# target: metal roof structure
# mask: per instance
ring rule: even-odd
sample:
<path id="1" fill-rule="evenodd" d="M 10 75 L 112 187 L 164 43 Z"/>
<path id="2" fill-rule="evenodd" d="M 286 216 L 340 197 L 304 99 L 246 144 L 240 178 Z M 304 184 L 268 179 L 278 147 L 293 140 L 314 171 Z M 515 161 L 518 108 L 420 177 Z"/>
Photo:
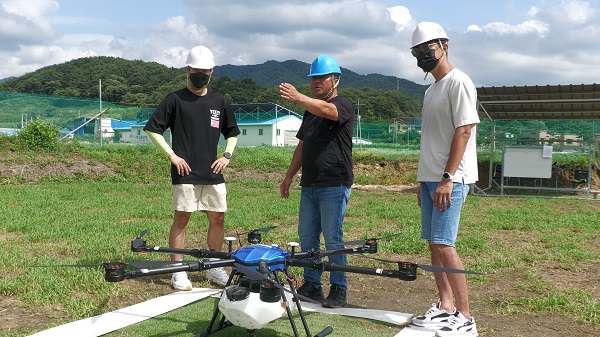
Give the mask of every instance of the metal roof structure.
<path id="1" fill-rule="evenodd" d="M 231 104 L 232 109 L 236 115 L 247 113 L 255 113 L 257 116 L 262 114 L 266 114 L 271 115 L 275 118 L 281 114 L 289 115 L 293 115 L 302 119 L 302 115 L 295 112 L 284 107 L 274 103 L 269 102 L 267 103 L 258 103 L 236 104 Z"/>
<path id="2" fill-rule="evenodd" d="M 531 86 L 493 87 L 477 87 L 478 101 L 479 118 L 493 120 L 585 120 L 600 119 L 600 84 L 595 84 Z"/>
<path id="3" fill-rule="evenodd" d="M 496 87 L 477 87 L 478 103 L 478 112 L 481 119 L 491 120 L 492 140 L 490 148 L 488 187 L 482 190 L 481 189 L 475 194 L 487 195 L 486 190 L 492 189 L 493 179 L 493 159 L 496 146 L 496 137 L 508 126 L 514 121 L 521 120 L 600 120 L 600 84 L 595 84 L 530 86 Z M 589 146 L 578 147 L 580 151 L 589 152 L 588 169 L 587 198 L 590 199 L 591 180 L 589 174 L 592 168 L 593 152 L 593 147 Z M 577 189 L 547 188 L 540 187 L 536 190 L 561 190 L 578 191 Z M 508 121 L 500 130 L 496 130 L 496 121 Z M 502 167 L 504 171 L 505 153 L 503 149 Z M 570 150 L 576 149 L 570 146 Z M 517 164 L 522 166 L 522 162 Z"/>

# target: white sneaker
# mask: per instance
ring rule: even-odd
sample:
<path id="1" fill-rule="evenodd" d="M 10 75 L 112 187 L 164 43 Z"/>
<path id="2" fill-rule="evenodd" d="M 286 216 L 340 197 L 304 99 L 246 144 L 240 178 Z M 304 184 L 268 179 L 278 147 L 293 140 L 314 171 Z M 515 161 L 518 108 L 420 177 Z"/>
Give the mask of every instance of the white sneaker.
<path id="1" fill-rule="evenodd" d="M 459 312 L 456 316 L 450 318 L 450 322 L 447 326 L 443 327 L 436 332 L 436 337 L 457 336 L 464 336 L 477 337 L 478 335 L 475 320 L 472 316 L 470 321 Z"/>
<path id="2" fill-rule="evenodd" d="M 415 317 L 412 319 L 412 323 L 416 325 L 428 328 L 440 328 L 450 323 L 450 320 L 455 317 L 457 313 L 456 309 L 451 313 L 447 312 L 444 310 L 440 309 L 441 304 L 439 301 L 438 304 L 433 303 L 432 306 L 424 315 Z"/>
<path id="3" fill-rule="evenodd" d="M 171 283 L 172 285 L 175 290 L 184 291 L 188 291 L 192 290 L 192 284 L 190 280 L 189 280 L 186 272 L 184 271 L 180 271 L 182 272 L 177 272 L 172 274 Z"/>
<path id="4" fill-rule="evenodd" d="M 206 272 L 206 276 L 208 280 L 214 283 L 222 286 L 226 285 L 229 279 L 229 277 L 223 267 L 219 267 L 221 268 L 216 268 L 208 269 Z"/>

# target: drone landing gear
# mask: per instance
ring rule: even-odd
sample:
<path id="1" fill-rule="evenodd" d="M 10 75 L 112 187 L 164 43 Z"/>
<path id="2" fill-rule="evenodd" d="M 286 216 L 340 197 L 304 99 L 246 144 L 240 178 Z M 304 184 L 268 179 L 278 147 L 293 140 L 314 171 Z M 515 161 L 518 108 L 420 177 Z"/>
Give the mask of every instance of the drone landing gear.
<path id="1" fill-rule="evenodd" d="M 206 331 L 194 337 L 206 337 L 227 327 L 239 324 L 227 320 L 227 317 L 221 312 L 219 302 L 215 307 L 214 314 Z M 311 334 L 302 309 L 299 298 L 296 292 L 292 281 L 288 280 L 292 295 L 291 298 L 295 304 L 307 337 L 323 337 L 332 333 L 333 329 L 330 325 L 314 336 Z M 264 296 L 268 298 L 274 295 L 270 291 L 278 291 L 283 301 L 281 304 L 285 309 L 288 318 L 295 337 L 300 337 L 293 315 L 292 309 L 288 301 L 291 295 L 286 295 L 285 291 L 277 288 L 273 288 Z M 244 274 L 237 271 L 233 271 L 222 297 L 226 296 L 227 286 L 230 285 L 234 275 L 237 276 L 236 282 L 237 286 L 232 287 L 236 287 L 249 289 L 255 293 L 257 290 L 264 291 L 265 285 L 253 283 L 244 277 Z M 257 329 L 251 329 L 247 328 L 248 337 L 256 337 L 256 333 Z M 281 281 L 276 272 L 272 273 L 277 284 L 282 285 Z M 236 289 L 229 295 L 236 296 L 240 296 L 240 289 Z M 255 297 L 257 302 L 259 299 Z M 219 321 L 217 325 L 217 320 Z"/>

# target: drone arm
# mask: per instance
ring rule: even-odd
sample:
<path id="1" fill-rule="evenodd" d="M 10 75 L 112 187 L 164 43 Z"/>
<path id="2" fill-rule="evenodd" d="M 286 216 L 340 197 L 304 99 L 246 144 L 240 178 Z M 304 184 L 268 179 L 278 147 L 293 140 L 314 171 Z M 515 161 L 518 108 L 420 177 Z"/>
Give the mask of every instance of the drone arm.
<path id="1" fill-rule="evenodd" d="M 376 253 L 377 251 L 376 246 L 371 246 L 363 245 L 365 246 L 333 250 L 329 250 L 319 251 L 313 250 L 306 252 L 298 252 L 293 254 L 293 258 L 299 258 L 297 259 L 308 258 L 318 258 L 328 256 L 344 254 L 355 254 Z"/>
<path id="2" fill-rule="evenodd" d="M 125 271 L 125 263 L 104 263 L 105 273 L 105 280 L 109 282 L 118 282 L 126 279 L 157 275 L 185 271 L 203 271 L 209 269 L 221 267 L 231 266 L 235 263 L 235 259 L 230 259 L 226 260 L 205 261 L 197 262 L 195 261 L 183 263 L 179 265 L 173 265 L 166 267 L 149 269 L 145 268 Z"/>
<path id="3" fill-rule="evenodd" d="M 204 270 L 204 263 L 196 262 L 189 262 L 181 265 L 149 269 L 145 268 L 125 271 L 126 263 L 116 262 L 108 262 L 103 264 L 105 271 L 105 280 L 108 282 L 119 282 L 127 279 L 147 276 L 184 271 L 195 271 Z"/>
<path id="4" fill-rule="evenodd" d="M 288 265 L 308 268 L 325 271 L 340 271 L 370 275 L 385 276 L 383 277 L 398 278 L 407 281 L 411 281 L 416 279 L 416 265 L 412 264 L 399 265 L 399 270 L 390 270 L 378 268 L 371 268 L 337 264 L 330 262 L 319 262 L 307 260 L 288 259 Z"/>
<path id="5" fill-rule="evenodd" d="M 145 269 L 132 270 L 125 273 L 125 278 L 127 279 L 134 278 L 171 273 L 183 271 L 200 271 L 205 270 L 203 264 L 199 262 L 190 262 L 182 265 L 165 267 L 161 268 Z"/>
<path id="6" fill-rule="evenodd" d="M 345 254 L 355 254 L 372 253 L 376 253 L 377 251 L 368 246 L 361 246 L 363 247 L 345 248 L 346 249 L 332 250 L 320 251 L 319 254 L 321 257 L 334 255 Z"/>
<path id="7" fill-rule="evenodd" d="M 137 252 L 157 252 L 173 254 L 178 254 L 200 258 L 207 258 L 230 259 L 232 254 L 225 252 L 218 252 L 210 250 L 204 249 L 183 249 L 166 247 L 156 246 L 136 246 L 135 249 L 132 245 L 132 251 Z"/>

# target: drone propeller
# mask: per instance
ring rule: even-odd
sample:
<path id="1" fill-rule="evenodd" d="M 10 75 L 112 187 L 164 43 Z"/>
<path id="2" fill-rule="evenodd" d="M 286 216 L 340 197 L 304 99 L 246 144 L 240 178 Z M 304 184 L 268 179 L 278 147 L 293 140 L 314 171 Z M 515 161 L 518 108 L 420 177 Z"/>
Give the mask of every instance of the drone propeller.
<path id="1" fill-rule="evenodd" d="M 147 234 L 148 230 L 145 230 L 143 231 L 139 234 L 138 235 L 136 238 L 136 239 L 140 239 Z"/>
<path id="2" fill-rule="evenodd" d="M 426 271 L 433 272 L 457 273 L 465 274 L 486 275 L 483 273 L 470 271 L 466 270 L 450 268 L 445 267 L 428 265 L 424 264 L 414 264 L 418 267 Z M 371 257 L 366 257 L 370 259 L 379 261 L 389 263 L 401 264 L 406 262 L 388 260 Z"/>
<path id="3" fill-rule="evenodd" d="M 317 304 L 321 304 L 321 303 L 312 299 L 293 292 L 290 290 L 284 287 L 270 278 L 267 275 L 245 266 L 238 263 L 234 263 L 234 267 L 235 267 L 252 281 L 265 281 L 271 285 L 281 290 L 285 291 L 306 301 Z"/>
<path id="4" fill-rule="evenodd" d="M 37 265 L 32 267 L 44 268 L 57 267 L 79 267 L 83 268 L 105 266 L 106 264 L 121 263 L 133 267 L 141 269 L 164 266 L 173 264 L 173 261 L 138 261 L 130 262 L 112 261 L 114 262 L 108 261 L 110 262 L 105 262 L 93 264 L 76 264 L 68 265 L 70 264 L 54 265 Z M 192 261 L 178 261 L 175 263 L 183 263 L 190 262 Z"/>
<path id="5" fill-rule="evenodd" d="M 372 238 L 360 240 L 352 241 L 348 242 L 344 242 L 344 245 L 364 245 L 369 242 L 375 242 L 379 240 L 390 238 L 396 236 L 403 234 L 401 233 L 396 233 L 398 234 L 394 234 L 378 238 Z"/>
<path id="6" fill-rule="evenodd" d="M 255 229 L 249 231 L 248 234 L 254 234 L 267 232 L 273 229 L 277 228 L 277 226 L 269 226 L 271 227 L 266 227 Z"/>
<path id="7" fill-rule="evenodd" d="M 146 235 L 148 231 L 149 230 L 145 230 L 138 234 L 138 235 L 135 239 L 131 241 L 131 247 L 133 251 L 137 251 L 138 248 L 145 246 L 146 242 L 146 241 L 141 238 Z"/>

